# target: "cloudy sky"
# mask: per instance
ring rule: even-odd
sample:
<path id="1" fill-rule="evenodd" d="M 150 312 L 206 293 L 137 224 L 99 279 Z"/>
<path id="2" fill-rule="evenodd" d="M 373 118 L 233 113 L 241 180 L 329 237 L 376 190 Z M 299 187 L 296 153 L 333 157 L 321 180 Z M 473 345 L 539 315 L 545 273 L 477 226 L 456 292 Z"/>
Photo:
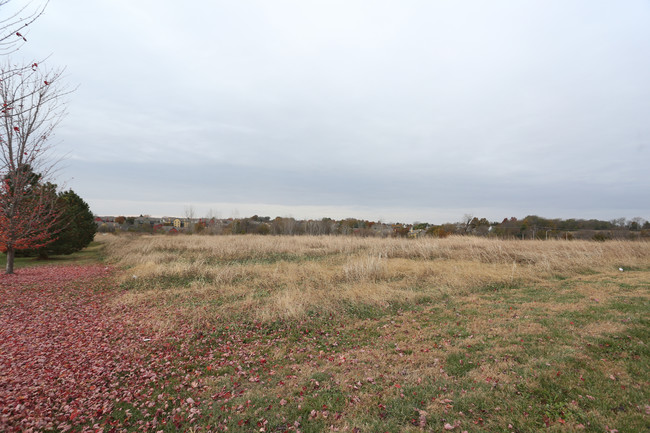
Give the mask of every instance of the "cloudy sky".
<path id="1" fill-rule="evenodd" d="M 13 58 L 28 61 L 49 56 L 48 66 L 66 66 L 66 81 L 79 89 L 69 97 L 67 117 L 56 132 L 56 152 L 67 155 L 57 180 L 78 192 L 99 215 L 183 215 L 189 205 L 201 216 L 210 210 L 223 217 L 253 215 L 382 219 L 386 221 L 459 221 L 465 213 L 496 220 L 533 214 L 548 217 L 609 219 L 622 216 L 650 218 L 650 2 L 646 0 L 494 0 L 490 1 L 378 0 L 198 0 L 183 2 L 168 0 L 51 0 L 44 16 L 31 26 L 27 42 Z"/>

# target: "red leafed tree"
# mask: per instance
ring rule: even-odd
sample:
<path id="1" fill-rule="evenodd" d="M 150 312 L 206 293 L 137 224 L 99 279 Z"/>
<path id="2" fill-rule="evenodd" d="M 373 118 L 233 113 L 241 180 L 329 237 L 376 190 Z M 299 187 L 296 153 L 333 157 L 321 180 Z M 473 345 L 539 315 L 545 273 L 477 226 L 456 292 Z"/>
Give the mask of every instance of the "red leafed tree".
<path id="1" fill-rule="evenodd" d="M 60 213 L 53 185 L 46 183 L 57 163 L 49 154 L 51 133 L 66 112 L 62 97 L 68 92 L 59 85 L 62 71 L 43 71 L 35 63 L 29 68 L 21 68 L 7 63 L 0 71 L 0 165 L 0 234 L 0 249 L 7 254 L 6 274 L 13 273 L 15 250 L 39 248 L 54 240 L 53 228 Z"/>

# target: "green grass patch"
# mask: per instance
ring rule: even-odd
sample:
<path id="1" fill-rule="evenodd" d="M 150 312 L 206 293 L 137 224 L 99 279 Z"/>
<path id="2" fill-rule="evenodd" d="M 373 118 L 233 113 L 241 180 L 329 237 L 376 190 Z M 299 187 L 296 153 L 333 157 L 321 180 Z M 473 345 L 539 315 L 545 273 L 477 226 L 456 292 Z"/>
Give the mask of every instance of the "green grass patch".
<path id="1" fill-rule="evenodd" d="M 59 255 L 51 256 L 46 259 L 40 259 L 36 257 L 16 257 L 14 263 L 15 269 L 35 266 L 68 265 L 83 265 L 100 263 L 104 261 L 103 250 L 105 245 L 100 242 L 92 242 L 88 247 L 80 251 L 67 255 Z M 0 268 L 4 269 L 6 266 L 7 254 L 0 254 Z"/>
<path id="2" fill-rule="evenodd" d="M 478 360 L 470 355 L 466 352 L 462 352 L 458 353 L 449 354 L 446 359 L 445 370 L 450 374 L 454 376 L 461 377 L 465 375 L 470 371 L 478 367 Z"/>

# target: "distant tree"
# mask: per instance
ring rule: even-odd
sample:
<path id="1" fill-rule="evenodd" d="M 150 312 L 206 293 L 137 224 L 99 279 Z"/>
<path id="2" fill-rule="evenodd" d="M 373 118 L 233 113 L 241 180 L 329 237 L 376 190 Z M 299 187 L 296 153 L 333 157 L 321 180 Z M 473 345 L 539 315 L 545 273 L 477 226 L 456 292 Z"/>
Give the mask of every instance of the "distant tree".
<path id="1" fill-rule="evenodd" d="M 561 221 L 558 227 L 561 230 L 567 230 L 567 231 L 571 230 L 575 230 L 579 229 L 579 222 L 574 219 L 566 219 L 568 220 Z"/>
<path id="2" fill-rule="evenodd" d="M 457 225 L 457 230 L 459 234 L 467 234 L 471 232 L 471 225 L 472 221 L 474 218 L 472 214 L 465 214 L 462 219 Z"/>
<path id="3" fill-rule="evenodd" d="M 444 238 L 448 237 L 451 233 L 447 231 L 444 227 L 436 225 L 430 225 L 426 232 L 427 235 L 439 238 Z"/>
<path id="4" fill-rule="evenodd" d="M 525 239 L 525 234 L 528 229 L 529 228 L 527 223 L 525 221 L 521 223 L 520 228 L 520 232 L 519 237 L 523 239 L 524 237 Z"/>
<path id="5" fill-rule="evenodd" d="M 610 222 L 617 228 L 624 228 L 626 224 L 626 219 L 625 217 L 621 217 L 621 218 L 612 219 Z"/>
<path id="6" fill-rule="evenodd" d="M 284 226 L 285 234 L 289 235 L 293 235 L 297 234 L 298 230 L 298 224 L 294 217 L 287 217 L 285 218 L 284 219 Z"/>
<path id="7" fill-rule="evenodd" d="M 400 224 L 396 224 L 394 225 L 393 226 L 393 237 L 407 237 L 409 233 L 411 227 Z"/>
<path id="8" fill-rule="evenodd" d="M 309 235 L 316 235 L 320 234 L 320 228 L 319 221 L 311 220 L 311 219 L 304 222 L 305 228 L 305 232 Z"/>
<path id="9" fill-rule="evenodd" d="M 471 223 L 472 233 L 482 236 L 486 236 L 489 232 L 491 224 L 486 218 L 477 219 L 479 218 L 474 217 Z"/>
<path id="10" fill-rule="evenodd" d="M 191 205 L 185 207 L 185 219 L 184 226 L 187 230 L 187 231 L 191 233 L 195 230 L 193 230 L 194 225 L 194 221 L 196 214 L 195 208 Z"/>
<path id="11" fill-rule="evenodd" d="M 271 230 L 273 234 L 278 235 L 293 235 L 297 234 L 298 230 L 298 222 L 294 218 L 290 217 L 281 217 L 277 216 L 271 223 Z"/>
<path id="12" fill-rule="evenodd" d="M 206 223 L 203 221 L 199 221 L 194 225 L 193 230 L 194 233 L 199 234 L 203 232 L 206 228 Z"/>
<path id="13" fill-rule="evenodd" d="M 629 230 L 636 231 L 640 230 L 644 225 L 647 221 L 640 217 L 634 217 L 629 222 L 628 226 Z"/>
<path id="14" fill-rule="evenodd" d="M 584 229 L 593 230 L 609 230 L 614 228 L 613 224 L 608 221 L 603 221 L 595 219 L 591 219 L 580 224 L 580 228 Z"/>
<path id="15" fill-rule="evenodd" d="M 97 228 L 93 216 L 87 203 L 73 191 L 69 190 L 58 194 L 58 204 L 61 210 L 60 217 L 55 228 L 58 233 L 55 241 L 48 245 L 38 250 L 38 254 L 41 258 L 45 258 L 50 255 L 57 255 L 70 254 L 81 250 L 89 245 L 94 238 Z"/>
<path id="16" fill-rule="evenodd" d="M 123 225 L 126 221 L 126 217 L 122 216 L 119 216 L 115 218 L 115 223 L 120 224 L 118 225 Z"/>
<path id="17" fill-rule="evenodd" d="M 257 234 L 263 235 L 267 235 L 271 232 L 269 224 L 265 223 L 261 223 L 257 228 Z"/>

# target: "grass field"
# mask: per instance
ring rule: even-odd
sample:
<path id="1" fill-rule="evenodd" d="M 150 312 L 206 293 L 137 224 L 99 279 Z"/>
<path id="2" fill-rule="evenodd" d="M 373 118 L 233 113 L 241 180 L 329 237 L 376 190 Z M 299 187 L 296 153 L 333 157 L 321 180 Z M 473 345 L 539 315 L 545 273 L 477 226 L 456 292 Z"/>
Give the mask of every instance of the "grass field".
<path id="1" fill-rule="evenodd" d="M 408 432 L 424 431 L 513 432 L 548 431 L 639 432 L 650 429 L 650 242 L 513 241 L 461 238 L 411 240 L 337 237 L 311 237 L 103 236 L 106 260 L 120 269 L 116 284 L 122 289 L 113 301 L 118 308 L 136 308 L 148 312 L 134 321 L 146 322 L 152 339 L 167 346 L 181 328 L 185 336 L 172 341 L 184 353 L 182 372 L 151 383 L 149 404 L 118 403 L 112 415 L 113 422 L 168 431 L 293 431 Z M 166 417 L 152 412 L 165 409 L 173 414 Z"/>
<path id="2" fill-rule="evenodd" d="M 15 257 L 15 269 L 34 266 L 69 265 L 81 265 L 95 263 L 101 260 L 101 252 L 104 246 L 104 244 L 100 242 L 92 242 L 89 246 L 81 251 L 73 253 L 74 254 L 51 256 L 45 260 L 38 259 L 37 257 Z M 6 266 L 6 254 L 0 254 L 0 269 L 4 270 Z"/>

